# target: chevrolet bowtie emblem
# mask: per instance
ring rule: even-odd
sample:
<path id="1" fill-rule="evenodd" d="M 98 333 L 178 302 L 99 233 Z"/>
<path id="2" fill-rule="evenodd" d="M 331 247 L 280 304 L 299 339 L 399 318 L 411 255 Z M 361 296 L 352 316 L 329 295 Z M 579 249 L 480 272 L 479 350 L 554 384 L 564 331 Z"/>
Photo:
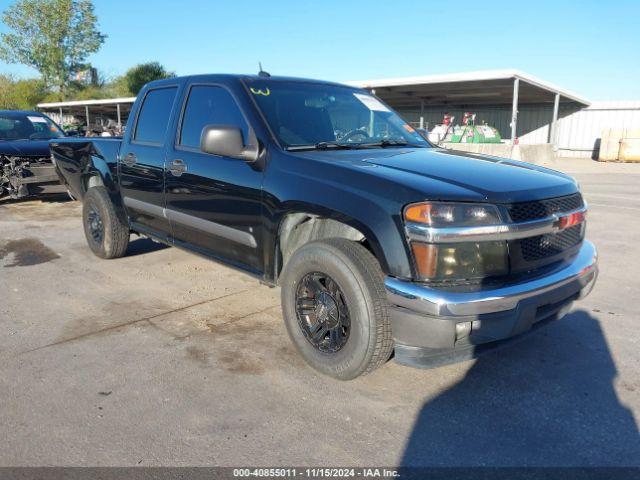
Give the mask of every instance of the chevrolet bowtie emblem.
<path id="1" fill-rule="evenodd" d="M 586 215 L 586 211 L 579 211 L 581 212 L 576 212 L 563 216 L 559 217 L 557 225 L 560 230 L 571 227 L 579 224 L 584 222 Z"/>

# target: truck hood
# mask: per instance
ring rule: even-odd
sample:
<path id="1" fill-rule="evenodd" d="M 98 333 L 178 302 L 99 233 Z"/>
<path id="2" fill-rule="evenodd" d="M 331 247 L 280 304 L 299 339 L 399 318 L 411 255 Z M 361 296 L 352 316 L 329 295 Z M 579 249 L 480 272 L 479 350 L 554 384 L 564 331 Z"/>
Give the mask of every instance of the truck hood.
<path id="1" fill-rule="evenodd" d="M 576 182 L 569 176 L 553 170 L 535 165 L 503 158 L 437 148 L 387 148 L 378 149 L 304 152 L 317 160 L 323 159 L 330 162 L 345 162 L 355 168 L 368 166 L 368 171 L 418 192 L 426 199 L 484 201 L 498 203 L 525 201 L 568 195 L 576 192 L 578 188 Z M 375 172 L 370 168 L 375 166 Z"/>
<path id="2" fill-rule="evenodd" d="M 0 141 L 0 155 L 23 157 L 47 157 L 50 155 L 49 146 L 49 140 L 18 140 L 14 141 Z"/>

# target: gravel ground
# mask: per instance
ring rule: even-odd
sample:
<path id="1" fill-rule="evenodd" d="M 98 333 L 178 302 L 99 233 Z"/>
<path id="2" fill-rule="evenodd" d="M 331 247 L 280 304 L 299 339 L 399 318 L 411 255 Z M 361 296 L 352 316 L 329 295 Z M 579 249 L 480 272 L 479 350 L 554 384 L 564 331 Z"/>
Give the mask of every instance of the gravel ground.
<path id="1" fill-rule="evenodd" d="M 0 428 L 0 466 L 268 465 L 362 466 L 381 465 L 454 465 L 619 466 L 640 465 L 640 334 L 638 328 L 640 245 L 640 165 L 603 165 L 588 161 L 562 161 L 554 165 L 578 176 L 590 206 L 588 237 L 598 245 L 602 261 L 599 282 L 591 296 L 575 305 L 571 314 L 528 337 L 522 342 L 475 360 L 431 370 L 408 369 L 392 362 L 370 375 L 345 384 L 319 375 L 305 365 L 290 344 L 282 322 L 278 290 L 259 285 L 254 279 L 196 256 L 141 239 L 132 241 L 128 257 L 110 261 L 96 259 L 86 247 L 80 220 L 80 204 L 59 200 L 0 203 Z"/>

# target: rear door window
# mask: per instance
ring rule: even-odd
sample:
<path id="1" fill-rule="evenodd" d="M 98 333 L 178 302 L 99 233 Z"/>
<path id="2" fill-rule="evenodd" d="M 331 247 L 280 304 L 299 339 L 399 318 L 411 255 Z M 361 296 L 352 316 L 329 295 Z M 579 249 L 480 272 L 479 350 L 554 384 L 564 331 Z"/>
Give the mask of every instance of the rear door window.
<path id="1" fill-rule="evenodd" d="M 206 125 L 226 125 L 240 128 L 243 134 L 243 139 L 246 145 L 248 137 L 248 125 L 241 111 L 232 95 L 224 87 L 205 85 L 196 85 L 191 88 L 184 113 L 180 135 L 179 145 L 186 147 L 199 149 L 202 132 Z"/>
<path id="2" fill-rule="evenodd" d="M 164 143 L 165 136 L 177 89 L 175 87 L 150 90 L 145 97 L 138 118 L 134 138 L 135 142 L 155 144 L 160 145 Z"/>

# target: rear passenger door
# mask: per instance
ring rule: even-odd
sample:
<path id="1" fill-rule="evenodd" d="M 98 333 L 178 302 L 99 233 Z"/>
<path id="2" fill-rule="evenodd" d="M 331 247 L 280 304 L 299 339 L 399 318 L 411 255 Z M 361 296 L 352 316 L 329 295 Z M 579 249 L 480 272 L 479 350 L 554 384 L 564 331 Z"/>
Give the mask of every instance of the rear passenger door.
<path id="1" fill-rule="evenodd" d="M 165 238 L 170 234 L 170 225 L 164 214 L 165 201 L 164 194 L 165 161 L 167 138 L 173 138 L 167 132 L 178 90 L 176 85 L 149 89 L 141 103 L 133 129 L 125 140 L 121 149 L 119 165 L 120 173 L 120 186 L 126 208 L 135 228 Z"/>
<path id="2" fill-rule="evenodd" d="M 178 123 L 175 144 L 168 148 L 166 186 L 167 215 L 171 220 L 173 235 L 176 243 L 183 242 L 202 253 L 213 256 L 258 274 L 263 270 L 261 250 L 257 246 L 262 244 L 261 211 L 261 199 L 262 171 L 242 160 L 203 153 L 200 148 L 201 133 L 206 125 L 223 125 L 240 127 L 246 146 L 249 138 L 249 124 L 228 87 L 217 84 L 194 84 L 189 88 L 181 119 Z"/>

